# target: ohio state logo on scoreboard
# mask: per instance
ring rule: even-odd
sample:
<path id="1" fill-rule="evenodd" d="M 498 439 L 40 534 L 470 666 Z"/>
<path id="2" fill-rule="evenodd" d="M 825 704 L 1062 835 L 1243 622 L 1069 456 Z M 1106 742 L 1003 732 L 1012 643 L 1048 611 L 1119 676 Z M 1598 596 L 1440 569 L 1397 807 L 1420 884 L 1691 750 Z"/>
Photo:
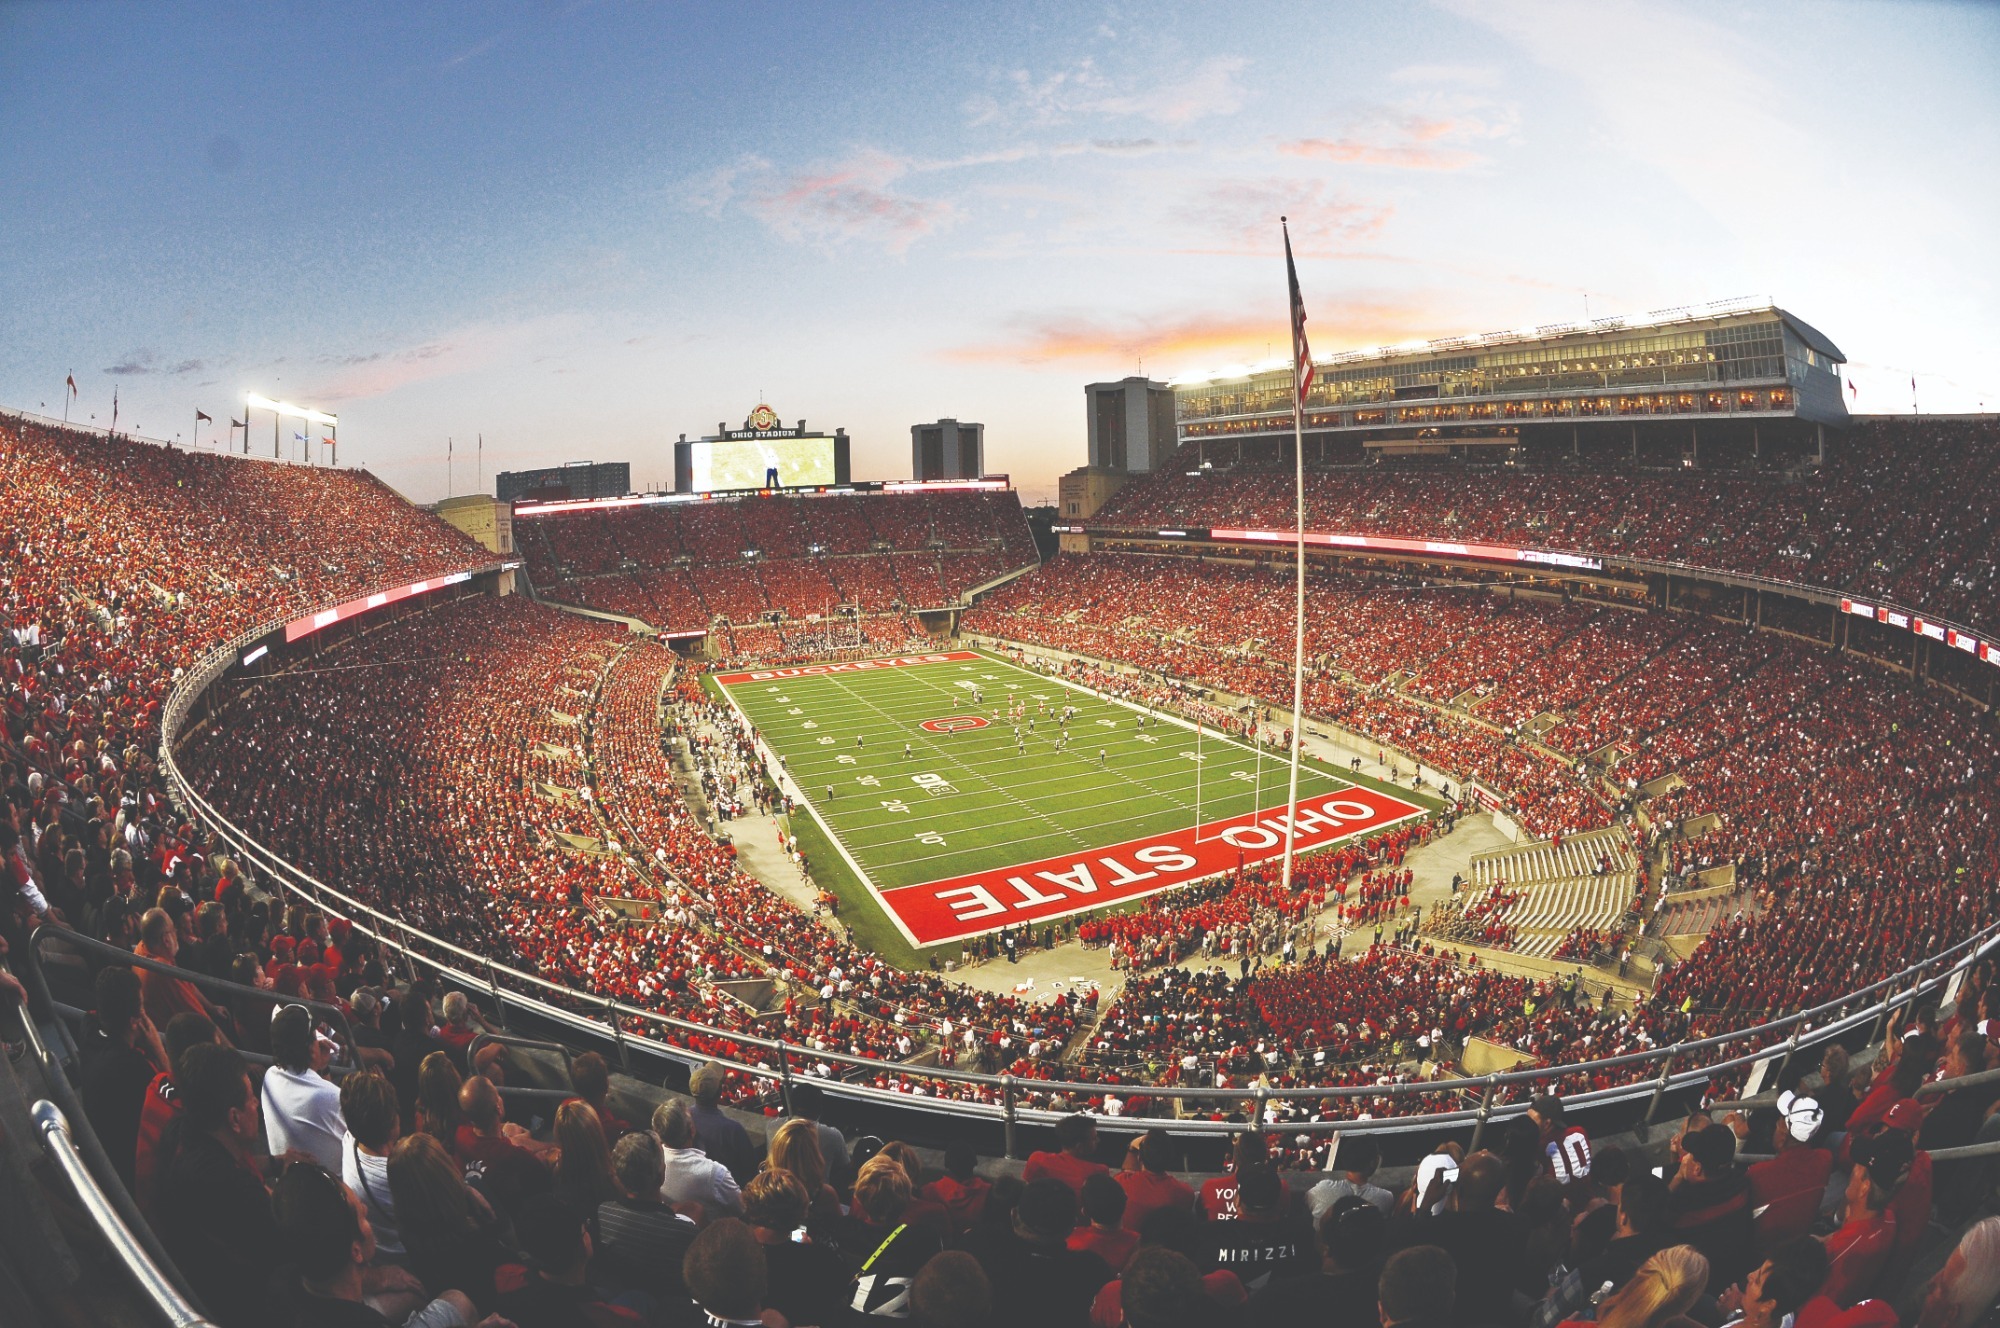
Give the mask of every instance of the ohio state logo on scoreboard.
<path id="1" fill-rule="evenodd" d="M 776 412 L 767 404 L 758 404 L 746 419 L 746 429 L 761 431 L 777 429 L 781 422 Z"/>
<path id="2" fill-rule="evenodd" d="M 980 729 L 989 726 L 989 721 L 985 718 L 974 714 L 924 720 L 920 725 L 923 730 L 936 733 L 948 733 Z"/>

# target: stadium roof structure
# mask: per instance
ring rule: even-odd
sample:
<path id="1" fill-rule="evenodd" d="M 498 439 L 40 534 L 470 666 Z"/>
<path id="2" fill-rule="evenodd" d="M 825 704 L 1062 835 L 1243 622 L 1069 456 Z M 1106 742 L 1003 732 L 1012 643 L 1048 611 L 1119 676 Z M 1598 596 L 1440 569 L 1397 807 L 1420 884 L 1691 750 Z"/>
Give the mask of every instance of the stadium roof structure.
<path id="1" fill-rule="evenodd" d="M 1844 426 L 1849 423 L 1838 375 L 1845 354 L 1821 331 L 1762 296 L 1662 310 L 1637 318 L 1609 317 L 1315 355 L 1317 375 L 1306 404 L 1308 430 L 1384 430 L 1383 438 L 1445 428 L 1460 434 L 1485 426 L 1491 442 L 1514 441 L 1521 425 L 1638 416 L 1772 418 Z M 1182 439 L 1282 431 L 1290 428 L 1290 361 L 1282 359 L 1172 379 Z"/>

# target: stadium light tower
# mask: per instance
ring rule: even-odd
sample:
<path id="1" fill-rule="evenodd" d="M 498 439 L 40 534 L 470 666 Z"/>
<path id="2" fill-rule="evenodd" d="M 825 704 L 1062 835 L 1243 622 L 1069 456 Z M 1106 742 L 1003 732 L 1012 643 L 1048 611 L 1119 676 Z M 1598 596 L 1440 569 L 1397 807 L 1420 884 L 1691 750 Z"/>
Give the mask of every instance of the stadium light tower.
<path id="1" fill-rule="evenodd" d="M 311 408 L 273 400 L 253 393 L 246 393 L 245 432 L 245 455 L 249 450 L 249 412 L 253 409 L 267 409 L 274 415 L 274 460 L 280 457 L 280 423 L 282 418 L 289 417 L 301 419 L 308 424 L 326 424 L 330 431 L 327 442 L 333 447 L 332 462 L 337 467 L 337 416 Z M 308 464 L 311 464 L 312 449 L 309 437 L 306 448 Z"/>

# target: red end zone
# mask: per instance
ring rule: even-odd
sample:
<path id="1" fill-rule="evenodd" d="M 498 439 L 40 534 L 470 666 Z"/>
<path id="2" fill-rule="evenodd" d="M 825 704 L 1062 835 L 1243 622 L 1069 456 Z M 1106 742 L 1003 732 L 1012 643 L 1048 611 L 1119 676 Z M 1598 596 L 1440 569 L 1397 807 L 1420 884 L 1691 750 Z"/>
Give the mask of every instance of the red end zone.
<path id="1" fill-rule="evenodd" d="M 1213 875 L 1282 856 L 1286 827 L 1281 806 L 1249 818 L 1248 814 L 1202 826 L 1198 834 L 1193 827 L 1101 849 L 884 892 L 879 896 L 917 945 L 926 946 L 986 933 L 1016 923 L 1047 920 L 1139 898 Z M 1382 792 L 1355 787 L 1299 801 L 1294 840 L 1296 851 L 1322 847 L 1425 814 L 1423 808 Z"/>
<path id="2" fill-rule="evenodd" d="M 982 657 L 974 651 L 955 651 L 943 653 L 799 666 L 717 675 L 716 682 L 726 685 L 739 685 L 744 683 L 918 666 L 954 662 L 978 662 Z"/>

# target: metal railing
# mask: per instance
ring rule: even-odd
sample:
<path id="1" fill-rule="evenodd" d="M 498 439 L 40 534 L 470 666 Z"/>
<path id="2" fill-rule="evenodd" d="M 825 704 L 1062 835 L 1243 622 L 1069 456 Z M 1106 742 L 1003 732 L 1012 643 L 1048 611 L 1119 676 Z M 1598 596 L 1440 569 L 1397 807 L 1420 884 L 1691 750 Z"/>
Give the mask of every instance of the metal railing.
<path id="1" fill-rule="evenodd" d="M 186 673 L 163 709 L 160 765 L 174 800 L 222 842 L 288 892 L 367 935 L 414 974 L 420 970 L 490 999 L 503 1023 L 510 1008 L 614 1051 L 628 1073 L 639 1056 L 686 1066 L 712 1057 L 674 1039 L 676 1034 L 726 1042 L 741 1049 L 731 1068 L 776 1087 L 786 1101 L 795 1078 L 808 1075 L 829 1095 L 861 1104 L 958 1115 L 1002 1123 L 1012 1154 L 1018 1125 L 1050 1125 L 1068 1112 L 1032 1105 L 1033 1097 L 1143 1096 L 1187 1104 L 1254 1104 L 1260 1122 L 1273 1103 L 1478 1093 L 1477 1107 L 1365 1120 L 1284 1121 L 1289 1133 L 1397 1134 L 1472 1126 L 1477 1141 L 1488 1124 L 1526 1111 L 1526 1095 L 1514 1091 L 1617 1070 L 1650 1072 L 1617 1085 L 1573 1094 L 1566 1099 L 1573 1109 L 1645 1102 L 1645 1122 L 1657 1121 L 1667 1097 L 1768 1057 L 1783 1057 L 1871 1029 L 1877 1036 L 1892 1012 L 1923 999 L 2000 940 L 2000 922 L 1856 992 L 1778 1019 L 1681 1043 L 1579 1062 L 1463 1079 L 1368 1085 L 1207 1088 L 1036 1079 L 935 1066 L 924 1067 L 821 1049 L 689 1021 L 565 986 L 412 927 L 401 919 L 353 897 L 279 857 L 197 793 L 176 761 L 172 742 L 195 697 L 234 659 L 226 647 L 205 657 Z M 1107 1130 L 1129 1119 L 1134 1130 L 1160 1126 L 1176 1134 L 1226 1136 L 1242 1127 L 1229 1121 L 1136 1116 L 1105 1119 Z M 931 1083 L 940 1091 L 924 1096 L 834 1078 L 840 1068 Z"/>
<path id="2" fill-rule="evenodd" d="M 65 1113 L 52 1102 L 43 1098 L 31 1108 L 35 1124 L 41 1134 L 44 1152 L 63 1176 L 96 1227 L 139 1290 L 171 1328 L 214 1328 L 213 1322 L 195 1308 L 153 1256 L 148 1244 L 135 1234 L 119 1210 L 97 1184 L 71 1136 L 71 1128 Z"/>

